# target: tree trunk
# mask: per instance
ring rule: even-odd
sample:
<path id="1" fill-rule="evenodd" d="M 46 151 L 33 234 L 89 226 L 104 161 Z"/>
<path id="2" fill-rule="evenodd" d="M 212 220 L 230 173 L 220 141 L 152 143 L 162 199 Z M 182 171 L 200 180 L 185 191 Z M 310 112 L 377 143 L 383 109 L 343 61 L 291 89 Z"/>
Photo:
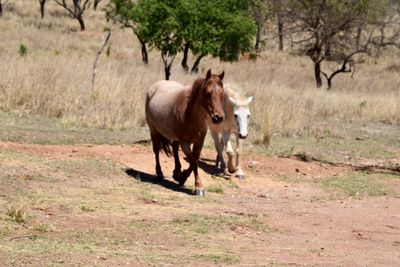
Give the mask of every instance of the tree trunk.
<path id="1" fill-rule="evenodd" d="M 176 55 L 177 54 L 171 55 L 170 56 L 169 51 L 165 52 L 167 53 L 162 52 L 161 55 L 162 60 L 164 64 L 165 75 L 165 79 L 168 81 L 171 75 L 171 68 Z"/>
<path id="2" fill-rule="evenodd" d="M 283 49 L 283 36 L 284 38 L 283 30 L 284 24 L 283 19 L 281 14 L 278 14 L 278 30 L 279 46 L 279 50 L 282 51 Z"/>
<path id="3" fill-rule="evenodd" d="M 196 60 L 193 65 L 191 71 L 192 75 L 194 73 L 198 73 L 198 70 L 201 59 L 207 54 L 201 54 Z"/>
<path id="4" fill-rule="evenodd" d="M 165 79 L 168 80 L 169 80 L 171 74 L 170 69 L 171 69 L 171 65 L 169 64 L 168 63 L 165 67 Z"/>
<path id="5" fill-rule="evenodd" d="M 361 35 L 362 31 L 362 27 L 360 25 L 357 29 L 356 40 L 356 46 L 358 50 L 360 47 Z"/>
<path id="6" fill-rule="evenodd" d="M 83 31 L 85 31 L 85 26 L 83 18 L 81 14 L 79 14 L 76 18 L 79 22 L 80 26 L 80 30 Z"/>
<path id="7" fill-rule="evenodd" d="M 332 87 L 332 79 L 328 78 L 327 81 L 327 87 L 328 85 L 327 90 L 330 90 Z"/>
<path id="8" fill-rule="evenodd" d="M 322 86 L 321 69 L 321 62 L 314 62 L 314 71 L 316 83 L 316 87 L 319 88 L 323 87 Z"/>
<path id="9" fill-rule="evenodd" d="M 40 4 L 40 8 L 41 18 L 43 19 L 45 15 L 45 6 L 46 0 L 39 0 Z"/>
<path id="10" fill-rule="evenodd" d="M 95 12 L 97 9 L 97 7 L 99 3 L 101 0 L 95 0 L 94 3 L 94 7 L 93 5 Z"/>
<path id="11" fill-rule="evenodd" d="M 184 47 L 183 53 L 183 57 L 181 65 L 184 71 L 187 73 L 189 69 L 189 67 L 187 63 L 188 59 L 188 54 L 190 46 L 189 42 L 188 44 L 187 42 Z"/>
<path id="12" fill-rule="evenodd" d="M 145 65 L 149 64 L 148 63 L 148 53 L 147 51 L 146 44 L 142 39 L 138 37 L 138 39 L 141 45 L 141 50 L 142 60 Z"/>
<path id="13" fill-rule="evenodd" d="M 325 45 L 325 56 L 327 59 L 331 59 L 331 45 L 330 41 L 327 41 Z"/>
<path id="14" fill-rule="evenodd" d="M 260 48 L 261 36 L 262 28 L 261 24 L 257 24 L 256 34 L 256 38 L 254 48 L 256 52 L 260 52 Z"/>

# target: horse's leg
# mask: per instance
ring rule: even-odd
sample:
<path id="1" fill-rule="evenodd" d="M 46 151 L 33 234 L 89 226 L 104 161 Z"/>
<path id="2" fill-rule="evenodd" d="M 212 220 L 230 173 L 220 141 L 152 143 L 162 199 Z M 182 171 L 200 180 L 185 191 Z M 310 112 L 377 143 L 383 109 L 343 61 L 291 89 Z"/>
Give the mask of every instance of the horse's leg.
<path id="1" fill-rule="evenodd" d="M 192 160 L 193 162 L 193 156 L 192 152 L 190 148 L 190 143 L 185 142 L 181 142 L 180 144 L 183 151 L 186 157 L 186 158 L 190 165 L 189 165 L 188 169 L 183 170 L 178 177 L 174 178 L 177 182 L 178 181 L 180 186 L 183 186 L 187 179 L 190 175 L 193 169 Z"/>
<path id="2" fill-rule="evenodd" d="M 185 181 L 190 174 L 192 170 L 193 170 L 195 178 L 195 194 L 198 195 L 204 195 L 204 191 L 203 186 L 198 174 L 198 162 L 203 145 L 204 141 L 204 137 L 200 142 L 194 144 L 193 147 L 193 151 L 191 151 L 189 143 L 181 143 L 181 145 L 182 149 L 186 156 L 190 164 L 189 168 L 186 170 L 182 172 L 182 178 Z"/>
<path id="3" fill-rule="evenodd" d="M 230 133 L 227 133 L 225 138 L 226 144 L 226 150 L 228 157 L 228 170 L 230 173 L 234 173 L 236 171 L 236 167 L 233 162 L 233 155 L 234 151 L 232 145 L 232 143 L 230 139 Z M 234 135 L 237 136 L 236 132 Z"/>
<path id="4" fill-rule="evenodd" d="M 214 143 L 217 153 L 216 164 L 217 168 L 221 169 L 221 170 L 225 171 L 226 167 L 226 164 L 224 160 L 223 153 L 223 138 L 221 138 L 221 134 L 217 132 L 211 132 L 212 137 L 214 141 Z"/>
<path id="5" fill-rule="evenodd" d="M 198 174 L 198 163 L 203 146 L 204 142 L 205 136 L 199 142 L 194 144 L 193 147 L 193 152 L 194 160 L 193 165 L 193 170 L 195 177 L 195 194 L 200 196 L 204 196 L 205 192 L 204 191 L 203 185 L 200 178 Z M 223 161 L 223 156 L 222 159 Z"/>
<path id="6" fill-rule="evenodd" d="M 236 152 L 236 177 L 241 178 L 239 179 L 244 179 L 245 177 L 245 176 L 240 164 L 240 155 L 242 148 L 242 143 L 239 138 L 238 135 L 236 138 L 237 144 L 235 152 Z"/>
<path id="7" fill-rule="evenodd" d="M 174 158 L 175 164 L 175 168 L 173 171 L 173 176 L 174 180 L 179 181 L 179 180 L 181 173 L 181 166 L 179 158 L 179 142 L 177 141 L 173 141 L 172 144 Z"/>
<path id="8" fill-rule="evenodd" d="M 161 146 L 160 137 L 159 133 L 155 131 L 151 131 L 151 137 L 152 141 L 153 151 L 155 155 L 156 163 L 156 172 L 158 179 L 162 180 L 164 177 L 163 172 L 162 172 L 159 158 L 159 154 Z"/>

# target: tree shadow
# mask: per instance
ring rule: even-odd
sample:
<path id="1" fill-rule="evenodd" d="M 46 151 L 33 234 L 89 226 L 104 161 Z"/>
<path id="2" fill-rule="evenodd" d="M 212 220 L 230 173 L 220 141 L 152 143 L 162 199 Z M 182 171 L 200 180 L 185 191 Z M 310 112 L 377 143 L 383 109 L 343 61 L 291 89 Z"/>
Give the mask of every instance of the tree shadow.
<path id="1" fill-rule="evenodd" d="M 125 173 L 128 175 L 141 182 L 156 184 L 164 187 L 168 189 L 173 191 L 185 193 L 189 195 L 194 195 L 193 191 L 187 188 L 179 186 L 179 184 L 173 182 L 165 179 L 160 180 L 157 176 L 146 173 L 136 170 L 132 168 L 127 168 L 129 169 L 125 169 Z"/>

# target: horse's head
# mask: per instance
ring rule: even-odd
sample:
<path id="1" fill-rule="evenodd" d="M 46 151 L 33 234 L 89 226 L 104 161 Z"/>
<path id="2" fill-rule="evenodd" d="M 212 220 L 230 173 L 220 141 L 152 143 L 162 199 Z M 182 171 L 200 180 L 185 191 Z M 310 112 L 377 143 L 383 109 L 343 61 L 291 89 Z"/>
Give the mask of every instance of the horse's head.
<path id="1" fill-rule="evenodd" d="M 206 109 L 211 118 L 213 123 L 218 124 L 216 123 L 220 123 L 224 120 L 225 116 L 223 107 L 224 99 L 224 89 L 223 85 L 222 80 L 224 76 L 224 72 L 218 75 L 212 74 L 209 69 L 204 80 L 202 88 L 202 104 Z"/>
<path id="2" fill-rule="evenodd" d="M 234 115 L 236 123 L 237 123 L 238 131 L 239 138 L 243 139 L 247 138 L 248 134 L 248 126 L 250 114 L 249 104 L 253 101 L 253 97 L 249 97 L 246 99 L 242 101 L 240 101 L 232 97 L 229 97 L 229 101 L 234 105 Z"/>

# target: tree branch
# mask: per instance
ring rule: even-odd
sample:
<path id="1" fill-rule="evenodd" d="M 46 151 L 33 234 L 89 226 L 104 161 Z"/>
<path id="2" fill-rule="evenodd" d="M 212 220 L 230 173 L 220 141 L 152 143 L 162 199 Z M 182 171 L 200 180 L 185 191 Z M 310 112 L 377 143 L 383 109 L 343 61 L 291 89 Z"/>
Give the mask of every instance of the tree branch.
<path id="1" fill-rule="evenodd" d="M 103 40 L 102 44 L 99 50 L 98 51 L 94 62 L 92 74 L 92 89 L 94 86 L 95 78 L 96 74 L 96 70 L 97 64 L 101 54 L 106 46 L 108 42 L 111 35 L 111 31 L 109 31 L 106 36 Z"/>
<path id="2" fill-rule="evenodd" d="M 76 17 L 76 13 L 68 7 L 66 3 L 65 4 L 65 0 L 62 0 L 62 4 L 61 2 L 58 1 L 60 0 L 54 0 L 57 4 L 63 7 L 74 17 Z"/>

